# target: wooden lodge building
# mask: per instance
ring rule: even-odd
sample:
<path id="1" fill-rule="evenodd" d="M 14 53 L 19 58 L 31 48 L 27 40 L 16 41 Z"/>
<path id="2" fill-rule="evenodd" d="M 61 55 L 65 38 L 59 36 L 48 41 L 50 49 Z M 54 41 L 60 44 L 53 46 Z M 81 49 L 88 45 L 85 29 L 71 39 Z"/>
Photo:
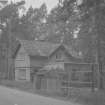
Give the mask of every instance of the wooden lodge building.
<path id="1" fill-rule="evenodd" d="M 78 53 L 73 52 L 71 48 L 67 47 L 66 45 L 50 43 L 49 42 L 37 41 L 33 41 L 21 40 L 20 43 L 19 48 L 18 46 L 16 51 L 15 58 L 15 80 L 23 80 L 30 81 L 31 77 L 30 78 L 30 74 L 33 68 L 35 72 L 36 71 L 40 69 L 49 64 L 51 64 L 61 62 L 70 62 L 74 63 L 79 62 L 80 64 L 80 59 L 78 55 L 76 54 Z"/>
<path id="2" fill-rule="evenodd" d="M 36 89 L 47 89 L 51 91 L 52 90 L 59 90 L 59 88 L 64 86 L 61 81 L 65 81 L 67 82 L 67 80 L 71 81 L 71 85 L 72 83 L 72 81 L 70 80 L 78 81 L 78 80 L 84 82 L 85 84 L 83 85 L 87 86 L 93 85 L 92 82 L 93 81 L 92 74 L 92 64 L 88 64 L 83 62 L 82 57 L 82 55 L 80 55 L 72 50 L 72 48 L 71 48 L 66 45 L 62 44 L 58 44 L 41 41 L 34 41 L 20 40 L 20 42 L 19 46 L 16 51 L 15 56 L 15 80 L 18 81 L 30 81 L 34 79 L 35 90 Z M 79 82 L 79 84 L 75 83 L 72 85 L 77 86 L 84 86 Z M 95 76 L 97 74 L 96 72 Z M 97 80 L 95 79 L 94 79 L 95 81 Z M 67 85 L 67 83 L 65 84 Z"/>

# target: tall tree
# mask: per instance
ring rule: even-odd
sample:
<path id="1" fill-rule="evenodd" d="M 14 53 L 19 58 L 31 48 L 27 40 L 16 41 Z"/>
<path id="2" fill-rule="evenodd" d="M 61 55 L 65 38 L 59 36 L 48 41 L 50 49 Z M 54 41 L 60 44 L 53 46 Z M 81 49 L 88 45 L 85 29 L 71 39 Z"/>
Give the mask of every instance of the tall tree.
<path id="1" fill-rule="evenodd" d="M 15 3 L 8 4 L 0 10 L 0 23 L 1 27 L 0 27 L 2 31 L 3 35 L 5 35 L 5 41 L 6 39 L 5 44 L 8 46 L 5 46 L 7 50 L 7 58 L 6 56 L 7 60 L 7 66 L 6 64 L 7 68 L 7 74 L 5 74 L 9 77 L 8 78 L 12 77 L 9 75 L 12 75 L 10 74 L 14 72 L 10 72 L 13 70 L 12 66 L 13 68 L 12 62 L 13 64 L 12 59 L 12 48 L 13 48 L 12 44 L 13 46 L 12 41 L 12 24 L 14 20 L 15 22 L 16 18 L 17 16 L 18 18 L 18 11 L 21 6 L 26 2 L 22 1 L 20 2 L 18 2 L 14 4 Z"/>
<path id="2" fill-rule="evenodd" d="M 76 7 L 76 4 L 72 2 L 73 3 L 68 3 L 65 1 L 66 2 L 62 2 L 55 7 L 48 16 L 47 21 L 48 30 L 47 31 L 48 35 L 45 38 L 45 40 L 48 40 L 54 42 L 60 43 L 64 43 L 68 45 L 73 47 L 73 49 L 77 51 L 79 54 L 80 50 L 81 49 L 76 49 L 78 48 L 75 43 L 75 42 L 77 39 L 79 31 L 80 31 L 81 23 L 79 20 L 79 15 L 77 11 L 78 11 Z"/>
<path id="3" fill-rule="evenodd" d="M 104 31 L 105 25 L 104 26 L 105 22 L 105 14 L 104 16 L 105 10 L 105 1 L 103 0 L 87 0 L 80 5 L 81 11 L 83 11 L 84 15 L 85 14 L 84 16 L 87 16 L 92 15 L 93 16 L 94 26 L 94 31 L 95 29 L 94 34 L 96 35 L 97 47 L 97 58 L 98 58 L 97 60 L 99 68 L 99 75 L 100 73 L 99 78 L 99 88 L 102 89 L 103 87 L 103 68 L 102 70 L 104 63 L 103 65 L 104 60 L 103 57 L 104 55 L 102 54 L 103 50 L 102 46 L 102 42 L 105 42 L 105 35 L 104 37 L 105 29 Z M 83 9 L 85 10 L 84 12 Z"/>
<path id="4" fill-rule="evenodd" d="M 47 8 L 45 4 L 42 4 L 39 8 L 35 8 L 31 7 L 29 8 L 25 15 L 23 15 L 20 19 L 20 23 L 18 25 L 18 29 L 16 26 L 15 31 L 21 32 L 25 37 L 26 35 L 27 39 L 32 39 L 30 40 L 36 39 L 43 34 L 44 34 L 44 30 L 46 22 L 47 12 Z"/>
<path id="5" fill-rule="evenodd" d="M 67 8 L 70 6 L 66 5 L 66 7 L 64 4 L 67 3 L 67 4 L 76 3 L 77 5 L 77 7 L 80 12 L 78 12 L 79 14 L 80 21 L 84 24 L 88 23 L 91 17 L 92 26 L 91 24 L 90 28 L 91 27 L 88 32 L 91 31 L 91 36 L 89 35 L 90 33 L 87 35 L 89 39 L 88 42 L 92 39 L 92 40 L 89 46 L 87 46 L 87 48 L 91 48 L 91 46 L 94 46 L 94 43 L 95 45 L 94 49 L 95 48 L 97 52 L 97 62 L 99 66 L 99 71 L 100 77 L 99 75 L 100 80 L 99 78 L 100 81 L 99 84 L 100 82 L 99 87 L 102 88 L 103 88 L 103 77 L 102 73 L 103 75 L 102 66 L 104 61 L 102 53 L 103 52 L 101 46 L 103 46 L 102 42 L 105 42 L 105 35 L 104 37 L 105 29 L 104 31 L 105 25 L 104 26 L 105 22 L 104 24 L 105 20 L 105 1 L 103 0 L 64 0 L 63 4 L 63 7 L 63 8 Z M 83 28 L 80 30 L 85 30 L 86 28 L 85 29 Z M 69 16 L 71 15 L 69 12 Z M 91 53 L 90 55 L 92 55 Z"/>

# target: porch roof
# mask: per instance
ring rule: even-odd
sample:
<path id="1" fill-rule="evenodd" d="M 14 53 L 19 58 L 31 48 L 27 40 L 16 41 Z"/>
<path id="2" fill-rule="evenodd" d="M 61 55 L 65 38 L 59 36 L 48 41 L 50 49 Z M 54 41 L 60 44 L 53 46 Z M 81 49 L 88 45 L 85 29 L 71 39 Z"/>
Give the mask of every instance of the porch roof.
<path id="1" fill-rule="evenodd" d="M 49 72 L 54 71 L 61 73 L 64 73 L 64 63 L 52 63 L 54 64 L 49 64 L 45 66 L 41 69 L 39 70 L 37 74 L 45 74 Z"/>

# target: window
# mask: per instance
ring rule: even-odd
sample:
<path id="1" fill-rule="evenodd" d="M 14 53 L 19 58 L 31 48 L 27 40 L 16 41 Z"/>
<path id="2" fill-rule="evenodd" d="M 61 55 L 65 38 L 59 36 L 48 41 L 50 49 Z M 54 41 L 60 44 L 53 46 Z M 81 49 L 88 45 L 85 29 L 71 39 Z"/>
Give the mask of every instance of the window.
<path id="1" fill-rule="evenodd" d="M 20 69 L 19 71 L 18 78 L 19 76 L 19 80 L 26 80 L 26 69 Z"/>
<path id="2" fill-rule="evenodd" d="M 62 60 L 62 53 L 60 52 L 56 54 L 56 59 L 60 60 L 61 58 Z"/>
<path id="3" fill-rule="evenodd" d="M 77 71 L 76 73 L 77 69 L 73 69 L 72 72 L 71 76 L 71 80 L 75 81 L 78 80 L 79 80 L 78 74 Z"/>
<path id="4" fill-rule="evenodd" d="M 87 72 L 85 73 L 84 74 L 84 80 L 82 81 L 88 82 L 92 81 L 92 72 Z"/>
<path id="5" fill-rule="evenodd" d="M 16 61 L 24 61 L 25 59 L 25 53 L 19 53 L 16 59 Z"/>

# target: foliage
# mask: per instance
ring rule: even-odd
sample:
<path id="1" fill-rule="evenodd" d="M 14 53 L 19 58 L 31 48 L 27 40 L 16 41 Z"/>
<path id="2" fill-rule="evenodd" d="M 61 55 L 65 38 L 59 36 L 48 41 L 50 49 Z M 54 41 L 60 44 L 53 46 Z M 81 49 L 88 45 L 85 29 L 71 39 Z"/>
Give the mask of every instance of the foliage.
<path id="1" fill-rule="evenodd" d="M 16 32 L 20 32 L 24 35 L 28 37 L 28 39 L 31 39 L 32 40 L 36 38 L 36 37 L 40 37 L 39 36 L 42 32 L 41 33 L 43 26 L 44 28 L 44 21 L 46 21 L 47 9 L 45 4 L 41 4 L 43 5 L 39 8 L 34 8 L 30 7 L 26 13 L 26 14 L 21 17 L 18 25 L 16 26 L 14 31 Z"/>
<path id="2" fill-rule="evenodd" d="M 67 15 L 63 14 L 63 16 L 58 15 L 61 17 L 66 16 L 65 20 L 67 21 L 65 22 L 69 21 L 69 25 L 73 26 L 74 25 L 76 24 L 76 26 L 71 29 L 73 27 L 69 27 L 69 29 L 72 33 L 79 25 L 80 27 L 80 31 L 78 33 L 78 38 L 75 38 L 71 40 L 75 43 L 72 43 L 73 47 L 74 49 L 75 47 L 77 51 L 78 50 L 82 51 L 82 53 L 86 61 L 91 58 L 93 58 L 95 61 L 94 55 L 96 55 L 96 52 L 98 47 L 98 51 L 100 51 L 101 45 L 97 44 L 98 42 L 105 41 L 104 36 L 105 31 L 104 30 L 104 21 L 105 17 L 104 13 L 105 7 L 105 1 L 103 0 L 80 0 L 82 1 L 80 5 L 76 5 L 76 1 L 81 1 L 79 0 L 64 0 L 61 7 L 62 12 L 66 13 L 65 10 L 67 11 Z M 72 17 L 75 17 L 76 19 L 76 21 L 73 21 Z M 99 54 L 100 52 L 97 52 L 101 57 L 102 55 Z M 92 59 L 87 62 L 89 62 L 93 61 Z M 61 14 L 60 12 L 56 14 Z M 61 20 L 60 18 L 57 20 Z M 69 34 L 72 35 L 74 34 Z M 102 48 L 101 50 L 103 50 Z"/>
<path id="3" fill-rule="evenodd" d="M 72 46 L 74 50 L 78 52 L 82 52 L 83 57 L 84 55 L 84 60 L 88 61 L 89 62 L 93 61 L 95 52 L 96 52 L 97 48 L 97 34 L 100 35 L 99 37 L 101 41 L 104 41 L 105 39 L 104 32 L 105 34 L 104 27 L 105 27 L 104 22 L 105 18 L 104 13 L 105 12 L 104 8 L 105 8 L 104 4 L 105 4 L 104 0 L 82 0 L 84 1 L 80 4 L 82 5 L 77 5 L 76 2 L 78 0 L 58 0 L 61 2 L 53 9 L 52 10 L 50 14 L 47 14 L 47 9 L 45 4 L 43 4 L 40 8 L 36 8 L 30 7 L 27 12 L 23 16 L 19 17 L 19 13 L 18 11 L 21 6 L 24 2 L 23 1 L 16 4 L 11 3 L 13 4 L 8 5 L 4 8 L 2 10 L 0 14 L 1 22 L 3 21 L 3 22 L 7 21 L 7 18 L 11 18 L 12 15 L 12 20 L 11 24 L 12 28 L 11 30 L 13 34 L 14 34 L 18 37 L 20 37 L 23 39 L 27 39 L 32 40 L 34 39 L 45 40 L 60 43 L 65 43 L 70 46 Z M 90 60 L 88 59 L 93 58 Z"/>

